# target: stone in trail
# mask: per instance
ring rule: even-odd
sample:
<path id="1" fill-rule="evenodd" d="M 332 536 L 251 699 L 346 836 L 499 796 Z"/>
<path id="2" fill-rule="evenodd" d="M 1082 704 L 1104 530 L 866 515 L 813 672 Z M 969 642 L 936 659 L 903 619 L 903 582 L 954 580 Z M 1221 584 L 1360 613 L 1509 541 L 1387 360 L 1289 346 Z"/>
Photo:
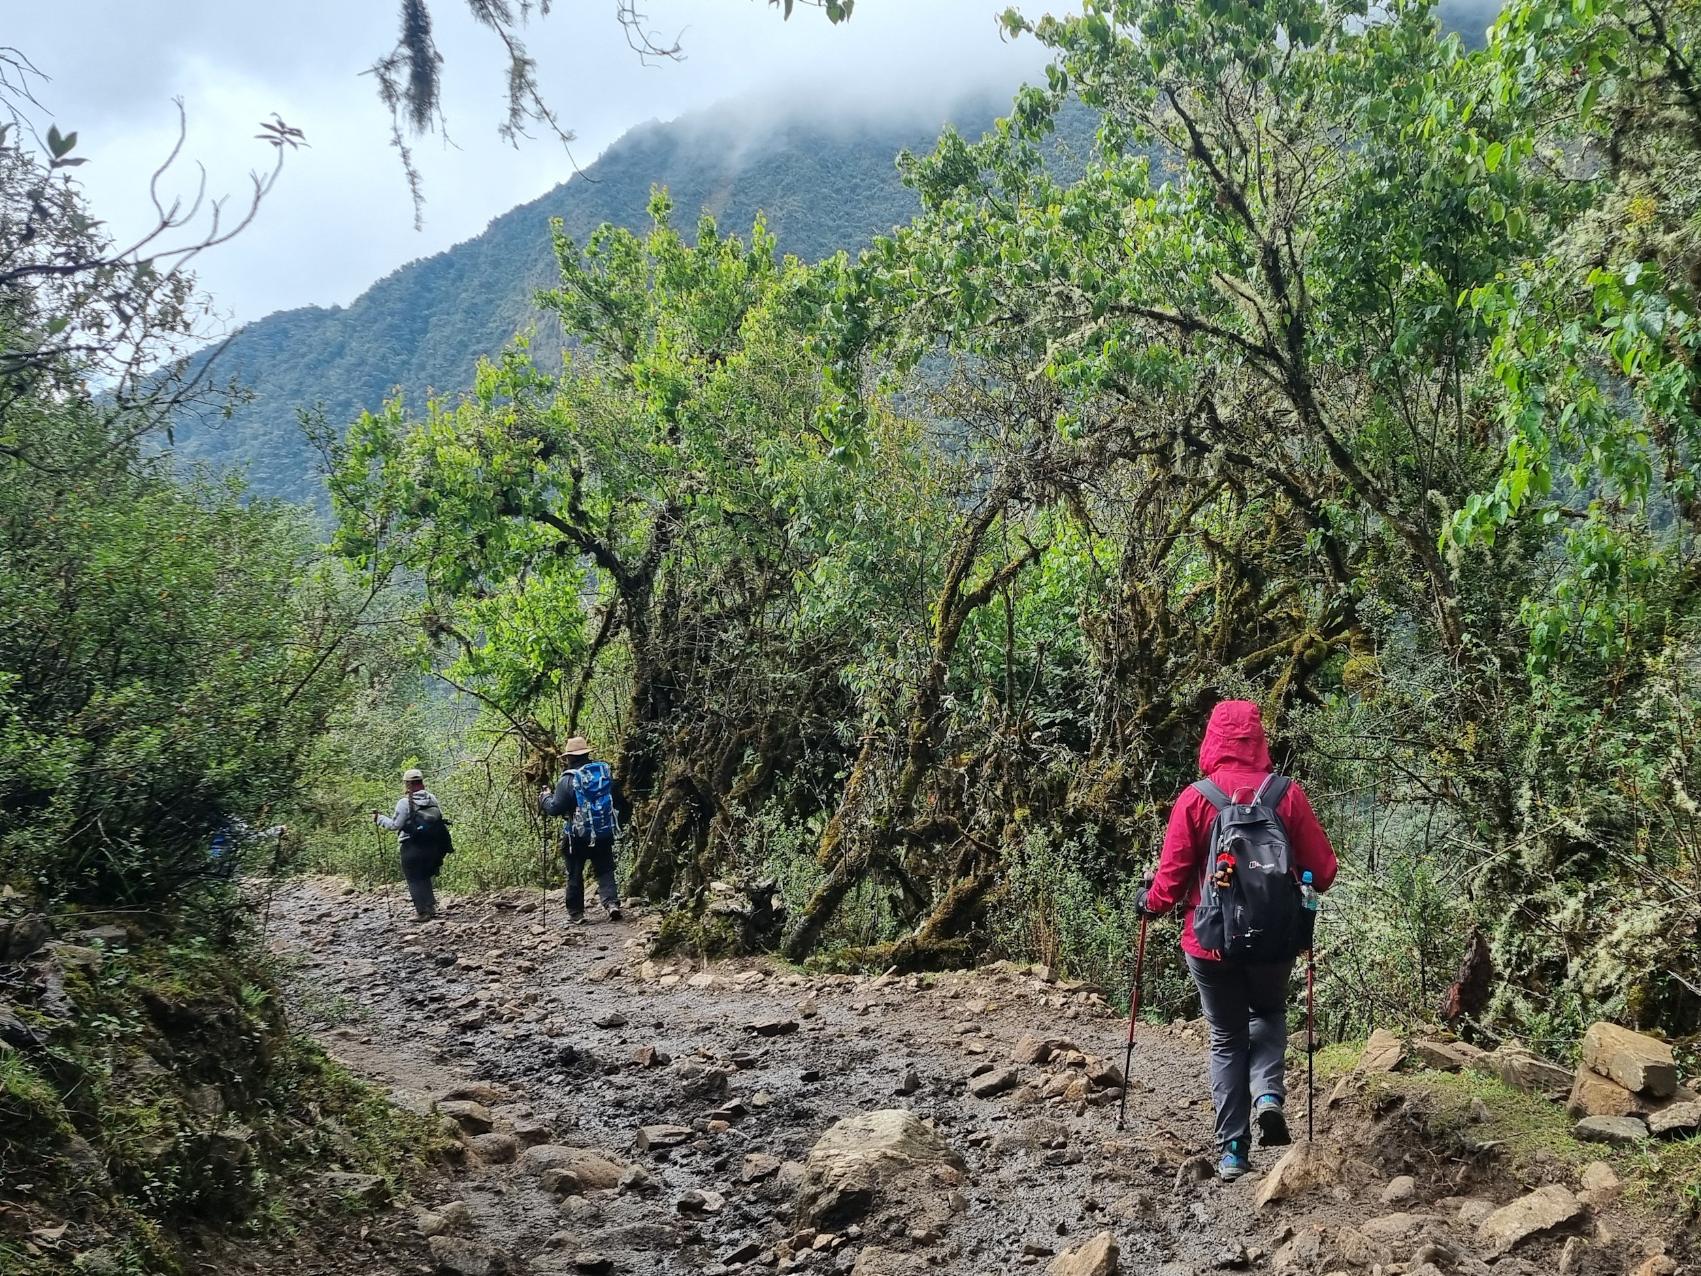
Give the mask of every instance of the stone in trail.
<path id="1" fill-rule="evenodd" d="M 747 1026 L 748 1030 L 758 1036 L 768 1038 L 791 1034 L 797 1031 L 798 1025 L 796 1020 L 780 1018 L 764 1018 L 750 1022 Z"/>
<path id="2" fill-rule="evenodd" d="M 611 1272 L 614 1266 L 612 1258 L 599 1252 L 585 1251 L 574 1255 L 572 1261 L 574 1270 L 598 1276 Z"/>
<path id="3" fill-rule="evenodd" d="M 1380 1199 L 1383 1204 L 1395 1204 L 1412 1199 L 1416 1191 L 1415 1179 L 1408 1175 L 1400 1175 L 1391 1180 L 1381 1194 Z"/>
<path id="4" fill-rule="evenodd" d="M 693 1132 L 689 1127 L 667 1124 L 655 1124 L 641 1127 L 635 1140 L 635 1144 L 640 1151 L 669 1148 L 681 1145 L 692 1137 Z"/>
<path id="5" fill-rule="evenodd" d="M 1609 1197 L 1620 1189 L 1620 1180 L 1610 1165 L 1601 1161 L 1594 1161 L 1585 1167 L 1580 1176 L 1580 1185 L 1587 1194 L 1604 1194 Z"/>
<path id="6" fill-rule="evenodd" d="M 613 1029 L 626 1026 L 629 1021 L 621 1012 L 616 1011 L 600 1016 L 592 1021 L 594 1026 L 600 1029 Z"/>
<path id="7" fill-rule="evenodd" d="M 1581 1050 L 1581 1061 L 1594 1071 L 1615 1081 L 1629 1090 L 1656 1098 L 1668 1097 L 1676 1091 L 1678 1078 L 1671 1047 L 1665 1042 L 1602 1020 L 1590 1026 L 1585 1035 Z"/>
<path id="8" fill-rule="evenodd" d="M 962 1204 L 953 1189 L 962 1182 L 967 1168 L 960 1155 L 936 1132 L 908 1110 L 888 1109 L 849 1116 L 828 1129 L 809 1152 L 796 1208 L 798 1226 L 837 1231 L 884 1206 L 900 1211 L 910 1225 L 941 1226 Z"/>
<path id="9" fill-rule="evenodd" d="M 489 1244 L 468 1239 L 439 1234 L 428 1238 L 428 1245 L 435 1270 L 443 1276 L 499 1276 L 507 1271 L 507 1265 L 501 1253 Z"/>
<path id="10" fill-rule="evenodd" d="M 1494 1211 L 1478 1226 L 1477 1235 L 1494 1256 L 1504 1255 L 1527 1239 L 1550 1232 L 1582 1217 L 1587 1212 L 1583 1203 L 1561 1186 L 1550 1183 Z"/>
<path id="11" fill-rule="evenodd" d="M 1012 1061 L 1018 1064 L 1043 1064 L 1049 1061 L 1053 1055 L 1075 1050 L 1073 1043 L 1059 1037 L 1044 1037 L 1030 1034 L 1021 1037 L 1012 1053 Z"/>
<path id="12" fill-rule="evenodd" d="M 513 1135 L 499 1132 L 490 1132 L 474 1136 L 468 1141 L 471 1148 L 484 1163 L 494 1165 L 506 1165 L 516 1162 L 519 1150 L 519 1142 Z"/>
<path id="13" fill-rule="evenodd" d="M 1322 1141 L 1295 1143 L 1266 1175 L 1255 1198 L 1256 1208 L 1261 1209 L 1274 1202 L 1286 1199 L 1317 1187 L 1332 1184 L 1339 1179 L 1343 1153 L 1338 1145 Z"/>
<path id="14" fill-rule="evenodd" d="M 453 1120 L 465 1133 L 476 1135 L 488 1133 L 494 1127 L 495 1119 L 491 1111 L 482 1104 L 468 1100 L 451 1100 L 437 1104 L 438 1113 Z"/>
<path id="15" fill-rule="evenodd" d="M 520 1155 L 518 1163 L 521 1169 L 544 1179 L 552 1173 L 573 1176 L 571 1185 L 558 1177 L 550 1190 L 561 1192 L 605 1189 L 617 1186 L 628 1167 L 594 1149 L 569 1147 L 545 1144 L 529 1148 Z"/>
<path id="16" fill-rule="evenodd" d="M 989 1098 L 998 1096 L 1016 1088 L 1019 1083 L 1019 1076 L 1015 1069 L 1003 1069 L 990 1071 L 972 1078 L 969 1084 L 970 1093 L 979 1098 Z"/>
<path id="17" fill-rule="evenodd" d="M 691 1189 L 680 1196 L 676 1203 L 676 1209 L 683 1214 L 718 1214 L 725 1208 L 726 1202 L 725 1198 L 721 1193 L 707 1189 Z"/>
<path id="18" fill-rule="evenodd" d="M 752 1153 L 744 1157 L 740 1173 L 741 1181 L 747 1183 L 756 1182 L 772 1176 L 778 1172 L 782 1163 L 777 1157 L 761 1153 Z"/>
<path id="19" fill-rule="evenodd" d="M 1083 1245 L 1067 1250 L 1052 1260 L 1047 1269 L 1048 1276 L 1115 1276 L 1119 1271 L 1119 1248 L 1113 1233 L 1104 1230 Z"/>
<path id="20" fill-rule="evenodd" d="M 896 1094 L 905 1096 L 913 1094 L 921 1089 L 921 1080 L 918 1072 L 914 1067 L 906 1069 L 895 1090 Z"/>
<path id="21" fill-rule="evenodd" d="M 1627 1146 L 1646 1141 L 1649 1137 L 1649 1125 L 1636 1117 L 1627 1117 L 1598 1116 L 1581 1119 L 1574 1128 L 1574 1137 L 1585 1142 L 1597 1142 L 1617 1146 Z"/>

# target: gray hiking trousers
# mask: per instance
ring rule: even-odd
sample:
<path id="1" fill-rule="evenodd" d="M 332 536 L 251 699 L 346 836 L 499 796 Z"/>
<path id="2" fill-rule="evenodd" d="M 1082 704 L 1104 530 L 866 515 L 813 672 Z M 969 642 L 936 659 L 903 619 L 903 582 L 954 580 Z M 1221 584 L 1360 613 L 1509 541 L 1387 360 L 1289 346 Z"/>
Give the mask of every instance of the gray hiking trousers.
<path id="1" fill-rule="evenodd" d="M 1285 1097 L 1285 1055 L 1287 1032 L 1287 995 L 1294 962 L 1238 964 L 1200 959 L 1188 954 L 1186 963 L 1199 991 L 1203 1012 L 1210 1028 L 1210 1073 L 1218 1147 L 1238 1138 L 1243 1153 L 1250 1149 L 1251 1110 L 1254 1099 L 1267 1094 Z"/>
<path id="2" fill-rule="evenodd" d="M 405 840 L 400 843 L 400 857 L 402 871 L 409 895 L 417 916 L 424 918 L 434 915 L 436 908 L 433 880 L 437 866 L 434 854 L 415 848 Z"/>

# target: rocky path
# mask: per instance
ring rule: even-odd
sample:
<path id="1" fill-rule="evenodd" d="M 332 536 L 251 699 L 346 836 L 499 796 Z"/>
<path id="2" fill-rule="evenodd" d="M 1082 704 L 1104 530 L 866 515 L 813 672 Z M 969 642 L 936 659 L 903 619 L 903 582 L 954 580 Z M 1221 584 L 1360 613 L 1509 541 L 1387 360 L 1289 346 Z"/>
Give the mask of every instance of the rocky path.
<path id="1" fill-rule="evenodd" d="M 1318 1114 L 1323 1187 L 1258 1207 L 1274 1188 L 1267 1173 L 1228 1187 L 1199 1177 L 1210 1142 L 1210 1110 L 1196 1029 L 1141 1027 L 1129 1091 L 1127 1132 L 1115 1131 L 1124 1026 L 1097 992 L 1007 967 L 921 978 L 808 977 L 759 961 L 698 965 L 648 958 L 645 921 L 563 928 L 558 906 L 540 916 L 537 895 L 456 901 L 445 918 L 416 927 L 388 895 L 357 895 L 331 881 L 285 884 L 271 903 L 269 939 L 295 972 L 296 1015 L 338 1058 L 422 1112 L 435 1106 L 462 1133 L 466 1165 L 392 1228 L 375 1227 L 343 1264 L 293 1270 L 487 1273 L 814 1271 L 876 1276 L 926 1272 L 1195 1273 L 1219 1269 L 1413 1276 L 1558 1271 L 1564 1276 L 1635 1269 L 1605 1218 L 1611 1189 L 1597 1178 L 1593 1202 L 1558 1184 L 1544 1203 L 1526 1200 L 1527 1183 L 1465 1188 L 1470 1171 L 1359 1126 L 1351 1104 Z M 1520 1212 L 1483 1231 L 1487 1216 L 1503 1204 Z M 1289 1106 L 1303 1131 L 1303 1081 Z M 1663 1259 L 1642 1276 L 1668 1276 Z"/>

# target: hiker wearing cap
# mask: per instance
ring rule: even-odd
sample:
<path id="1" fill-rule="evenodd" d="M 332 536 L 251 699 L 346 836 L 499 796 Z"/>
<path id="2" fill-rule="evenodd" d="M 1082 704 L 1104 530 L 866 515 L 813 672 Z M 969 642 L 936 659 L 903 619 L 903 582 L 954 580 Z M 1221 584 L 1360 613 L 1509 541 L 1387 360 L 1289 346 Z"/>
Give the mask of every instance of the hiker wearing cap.
<path id="1" fill-rule="evenodd" d="M 543 790 L 539 795 L 540 809 L 545 816 L 563 818 L 562 851 L 566 865 L 566 905 L 570 924 L 584 924 L 584 873 L 587 861 L 595 870 L 601 904 L 609 921 L 620 921 L 621 915 L 615 871 L 614 849 L 615 835 L 628 809 L 607 763 L 592 759 L 590 744 L 582 737 L 575 736 L 565 745 L 566 769 L 553 790 Z"/>
<path id="2" fill-rule="evenodd" d="M 1213 709 L 1199 752 L 1200 780 L 1182 792 L 1172 810 L 1158 868 L 1135 902 L 1142 916 L 1158 916 L 1178 906 L 1186 911 L 1180 943 L 1210 1028 L 1210 1066 L 1220 1178 L 1234 1180 L 1249 1170 L 1251 1123 L 1256 1119 L 1264 1147 L 1290 1142 L 1284 1106 L 1287 997 L 1295 956 L 1309 948 L 1312 919 L 1306 888 L 1325 892 L 1338 872 L 1335 854 L 1301 786 L 1273 772 L 1259 706 L 1249 701 L 1224 701 Z"/>
<path id="3" fill-rule="evenodd" d="M 433 879 L 441 868 L 443 856 L 448 850 L 447 822 L 435 797 L 426 789 L 422 771 L 410 768 L 403 775 L 405 792 L 398 801 L 393 816 L 372 810 L 373 822 L 380 827 L 397 833 L 402 872 L 418 921 L 430 920 L 437 913 Z"/>

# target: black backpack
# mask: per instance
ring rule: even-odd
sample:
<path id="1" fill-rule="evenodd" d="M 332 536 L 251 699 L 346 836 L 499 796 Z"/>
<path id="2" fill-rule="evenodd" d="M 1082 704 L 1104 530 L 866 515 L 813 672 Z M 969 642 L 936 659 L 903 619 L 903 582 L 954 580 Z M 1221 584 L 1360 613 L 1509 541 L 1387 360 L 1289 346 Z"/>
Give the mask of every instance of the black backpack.
<path id="1" fill-rule="evenodd" d="M 432 855 L 433 875 L 440 869 L 444 859 L 454 849 L 448 823 L 442 814 L 441 808 L 435 804 L 422 807 L 415 804 L 411 793 L 408 797 L 408 813 L 399 828 L 411 845 Z"/>
<path id="2" fill-rule="evenodd" d="M 1225 961 L 1249 963 L 1287 961 L 1310 948 L 1316 915 L 1305 908 L 1299 879 L 1293 864 L 1288 834 L 1276 810 L 1290 785 L 1289 779 L 1273 773 L 1264 781 L 1250 803 L 1236 803 L 1210 780 L 1200 780 L 1192 785 L 1217 811 L 1203 868 L 1200 899 L 1193 915 L 1194 935 L 1202 947 L 1220 953 Z"/>

